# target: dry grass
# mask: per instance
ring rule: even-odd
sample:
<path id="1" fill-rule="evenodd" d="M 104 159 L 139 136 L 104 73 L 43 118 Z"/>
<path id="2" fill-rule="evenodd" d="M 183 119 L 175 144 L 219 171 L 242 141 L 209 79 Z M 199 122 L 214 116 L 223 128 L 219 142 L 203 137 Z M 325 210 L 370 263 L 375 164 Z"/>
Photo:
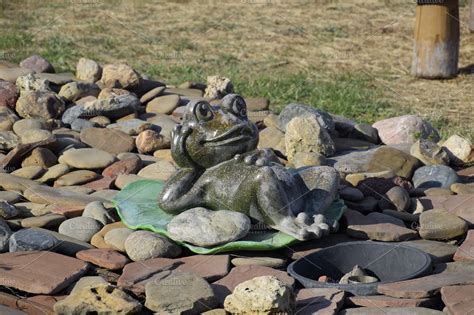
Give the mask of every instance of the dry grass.
<path id="1" fill-rule="evenodd" d="M 397 112 L 415 112 L 471 137 L 474 127 L 472 111 L 474 107 L 474 74 L 463 74 L 454 80 L 430 81 L 410 77 L 410 70 L 415 12 L 415 4 L 410 0 L 298 1 L 258 0 L 226 1 L 120 1 L 66 0 L 45 4 L 40 1 L 21 1 L 16 4 L 0 2 L 3 7 L 0 26 L 7 33 L 2 35 L 1 49 L 9 52 L 12 60 L 17 61 L 30 54 L 40 52 L 63 70 L 73 70 L 79 56 L 86 56 L 104 62 L 125 60 L 142 71 L 167 82 L 178 83 L 186 78 L 203 81 L 207 75 L 219 73 L 240 81 L 258 79 L 263 73 L 267 77 L 279 78 L 296 74 L 313 84 L 348 76 L 354 78 L 349 84 L 358 80 L 370 82 L 365 88 L 380 91 L 377 96 L 381 102 L 389 104 Z M 460 68 L 474 65 L 474 33 L 468 33 L 468 6 L 462 2 Z"/>

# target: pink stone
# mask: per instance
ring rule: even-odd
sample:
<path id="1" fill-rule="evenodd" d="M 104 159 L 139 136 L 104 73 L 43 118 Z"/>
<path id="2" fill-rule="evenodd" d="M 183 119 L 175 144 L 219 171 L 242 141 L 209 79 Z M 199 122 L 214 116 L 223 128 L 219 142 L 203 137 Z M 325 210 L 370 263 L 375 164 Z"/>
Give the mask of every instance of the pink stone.
<path id="1" fill-rule="evenodd" d="M 453 259 L 454 261 L 469 260 L 474 260 L 474 230 L 469 230 L 467 234 L 466 238 L 459 248 L 457 250 L 454 255 Z"/>
<path id="2" fill-rule="evenodd" d="M 87 250 L 83 250 L 76 253 L 76 258 L 80 259 L 87 262 L 90 262 L 100 267 L 111 270 L 115 270 L 123 268 L 130 260 L 125 256 L 114 250 L 110 249 L 89 249 Z"/>
<path id="3" fill-rule="evenodd" d="M 440 138 L 438 132 L 432 126 L 417 115 L 403 115 L 405 116 L 394 117 L 378 121 L 372 125 L 372 126 L 378 130 L 379 136 L 383 143 L 388 144 L 393 144 L 414 143 L 418 136 L 424 139 L 430 138 L 435 142 L 439 141 Z"/>
<path id="4" fill-rule="evenodd" d="M 462 285 L 458 286 L 453 286 L 443 287 L 441 290 L 441 295 L 442 299 L 448 310 L 450 315 L 459 315 L 470 314 L 474 308 L 474 285 Z"/>
<path id="5" fill-rule="evenodd" d="M 296 314 L 309 314 L 328 315 L 337 314 L 339 310 L 342 306 L 344 304 L 345 292 L 337 289 L 330 288 L 326 289 L 316 288 L 305 288 L 299 290 L 296 295 Z"/>
<path id="6" fill-rule="evenodd" d="M 426 298 L 414 299 L 398 298 L 394 298 L 389 296 L 381 295 L 374 296 L 352 296 L 345 299 L 347 303 L 355 306 L 370 307 L 432 307 L 436 305 L 439 299 L 435 298 Z"/>
<path id="7" fill-rule="evenodd" d="M 120 174 L 135 174 L 141 169 L 142 163 L 140 159 L 135 159 L 131 158 L 133 159 L 127 159 L 115 162 L 103 170 L 102 174 L 103 176 L 114 177 L 119 175 Z"/>
<path id="8" fill-rule="evenodd" d="M 19 93 L 18 89 L 15 84 L 7 81 L 0 80 L 0 106 L 5 106 L 11 108 L 9 109 L 14 109 L 19 95 Z"/>

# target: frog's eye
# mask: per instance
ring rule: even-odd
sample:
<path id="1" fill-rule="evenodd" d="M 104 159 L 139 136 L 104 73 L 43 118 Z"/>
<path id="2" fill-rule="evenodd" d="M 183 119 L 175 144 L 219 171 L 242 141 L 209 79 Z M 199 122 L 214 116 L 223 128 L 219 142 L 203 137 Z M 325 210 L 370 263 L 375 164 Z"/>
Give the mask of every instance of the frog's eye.
<path id="1" fill-rule="evenodd" d="M 247 114 L 245 101 L 240 97 L 236 97 L 236 98 L 232 104 L 231 109 L 232 113 L 238 116 L 245 117 L 246 117 Z"/>
<path id="2" fill-rule="evenodd" d="M 209 121 L 213 119 L 214 118 L 214 114 L 209 104 L 202 102 L 201 102 L 197 104 L 195 108 L 195 114 L 198 120 L 201 121 Z"/>

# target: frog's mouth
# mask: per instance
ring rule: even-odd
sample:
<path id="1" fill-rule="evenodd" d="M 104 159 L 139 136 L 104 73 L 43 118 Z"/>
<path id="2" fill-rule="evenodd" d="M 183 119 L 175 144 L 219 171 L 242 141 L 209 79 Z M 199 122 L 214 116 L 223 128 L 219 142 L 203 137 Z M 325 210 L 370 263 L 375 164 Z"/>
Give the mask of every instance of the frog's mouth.
<path id="1" fill-rule="evenodd" d="M 255 132 L 246 124 L 240 124 L 231 128 L 223 133 L 211 138 L 203 139 L 203 143 L 210 146 L 219 146 L 241 141 L 246 141 L 251 139 L 255 137 Z"/>

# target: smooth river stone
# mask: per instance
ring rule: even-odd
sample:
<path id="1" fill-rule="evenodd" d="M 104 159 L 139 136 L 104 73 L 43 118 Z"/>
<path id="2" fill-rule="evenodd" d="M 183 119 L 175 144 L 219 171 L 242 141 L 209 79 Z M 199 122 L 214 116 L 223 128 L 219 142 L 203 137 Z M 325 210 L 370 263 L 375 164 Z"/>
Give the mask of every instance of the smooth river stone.
<path id="1" fill-rule="evenodd" d="M 105 128 L 86 128 L 81 131 L 80 137 L 82 142 L 87 144 L 92 147 L 108 152 L 112 154 L 116 154 L 124 152 L 129 152 L 133 150 L 135 146 L 133 138 L 124 132 L 123 131 Z"/>
<path id="2" fill-rule="evenodd" d="M 198 246 L 208 247 L 226 243 L 243 238 L 247 235 L 250 229 L 251 225 L 250 219 L 244 214 L 227 210 L 212 211 L 204 208 L 198 207 L 183 212 L 172 218 L 167 227 L 168 231 L 172 238 Z"/>
<path id="3" fill-rule="evenodd" d="M 431 210 L 423 212 L 420 216 L 420 225 L 419 234 L 423 239 L 436 240 L 450 240 L 464 235 L 468 228 L 468 224 L 463 220 L 454 214 L 443 210 Z"/>
<path id="4" fill-rule="evenodd" d="M 415 172 L 413 176 L 413 183 L 415 188 L 431 188 L 435 187 L 446 188 L 450 188 L 451 185 L 459 181 L 459 178 L 456 172 L 451 168 L 447 166 L 441 165 L 436 165 L 432 166 L 425 166 L 418 168 Z"/>
<path id="5" fill-rule="evenodd" d="M 149 113 L 167 114 L 171 114 L 173 111 L 178 105 L 180 101 L 180 97 L 177 95 L 165 95 L 163 96 L 157 97 L 152 100 L 147 104 L 146 108 L 146 112 Z"/>
<path id="6" fill-rule="evenodd" d="M 85 242 L 90 242 L 93 235 L 100 231 L 103 226 L 100 222 L 92 218 L 86 217 L 76 217 L 67 220 L 61 223 L 58 230 L 59 233 L 79 240 Z"/>
<path id="7" fill-rule="evenodd" d="M 87 183 L 97 178 L 98 174 L 92 171 L 88 170 L 78 170 L 66 174 L 60 177 L 55 181 L 54 185 L 55 187 L 60 186 L 68 186 L 79 185 Z"/>
<path id="8" fill-rule="evenodd" d="M 107 167 L 115 161 L 115 157 L 111 154 L 105 151 L 100 150 L 95 148 L 85 148 L 81 149 L 73 149 L 65 151 L 62 156 L 63 161 L 69 165 L 75 168 L 82 169 L 101 169 Z"/>
<path id="9" fill-rule="evenodd" d="M 24 197 L 32 202 L 43 204 L 48 204 L 60 206 L 81 206 L 85 207 L 89 203 L 95 201 L 106 201 L 102 198 L 75 192 L 68 190 L 59 188 L 55 188 L 43 185 L 36 185 L 29 188 L 24 191 Z"/>
<path id="10" fill-rule="evenodd" d="M 148 259 L 161 257 L 170 258 L 179 256 L 182 252 L 180 247 L 164 236 L 148 231 L 135 231 L 127 237 L 124 245 L 127 255 L 134 261 L 143 261 Z M 113 230 L 106 235 L 106 243 L 107 241 L 107 236 L 111 233 L 118 230 Z"/>

